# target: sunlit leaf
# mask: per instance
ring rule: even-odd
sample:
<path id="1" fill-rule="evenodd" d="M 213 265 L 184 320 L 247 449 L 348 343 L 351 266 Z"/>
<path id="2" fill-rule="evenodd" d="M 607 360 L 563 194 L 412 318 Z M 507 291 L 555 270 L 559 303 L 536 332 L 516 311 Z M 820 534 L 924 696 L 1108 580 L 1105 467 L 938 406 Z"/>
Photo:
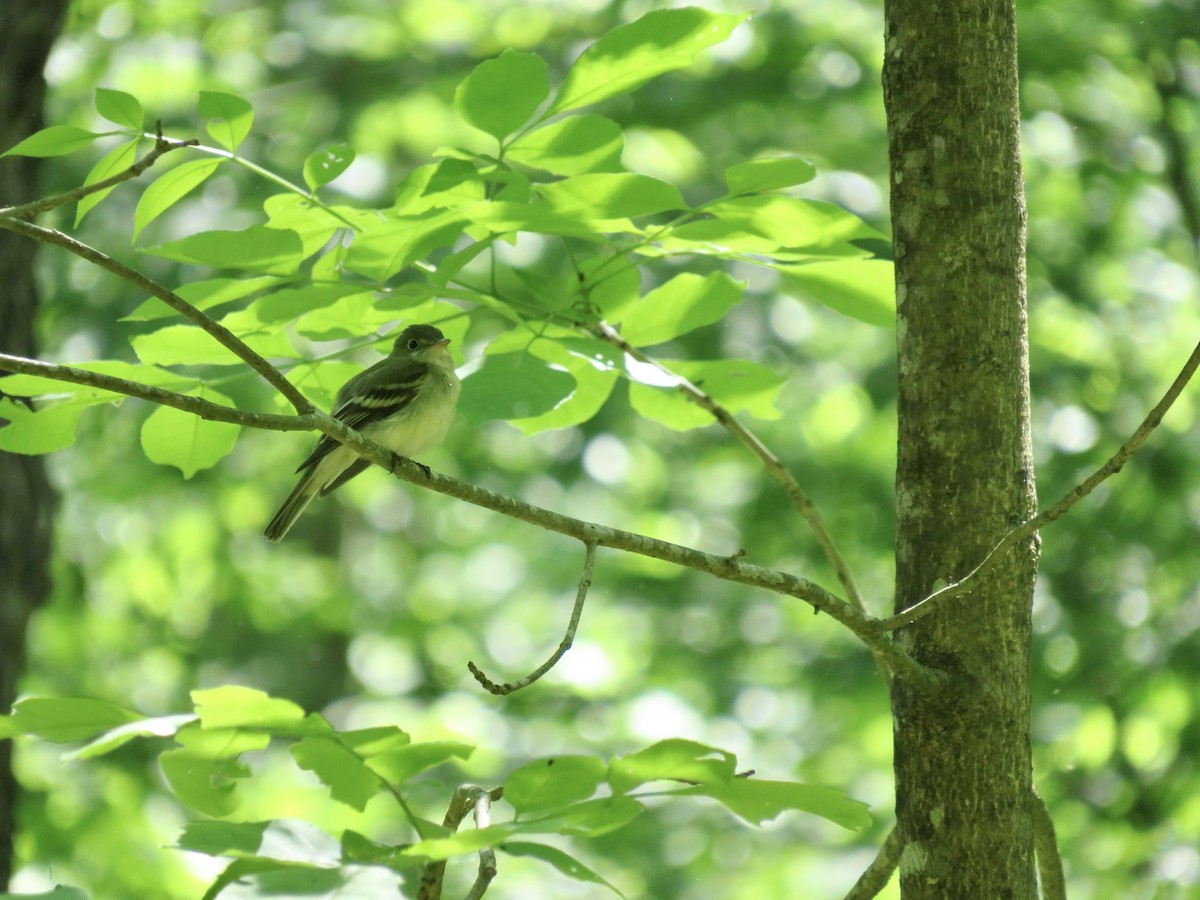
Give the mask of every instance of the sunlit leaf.
<path id="1" fill-rule="evenodd" d="M 4 152 L 0 156 L 54 157 L 69 154 L 89 145 L 104 134 L 91 132 L 74 126 L 64 125 L 54 125 L 36 132 Z"/>
<path id="2" fill-rule="evenodd" d="M 205 232 L 145 249 L 146 253 L 180 262 L 208 266 L 218 269 L 239 269 L 264 274 L 293 275 L 301 262 L 303 248 L 299 235 L 292 231 L 256 225 L 239 231 L 218 230 Z"/>
<path id="3" fill-rule="evenodd" d="M 843 792 L 834 788 L 790 782 L 768 781 L 751 778 L 735 778 L 726 782 L 707 783 L 688 789 L 684 794 L 710 797 L 719 801 L 737 815 L 752 824 L 759 825 L 788 810 L 797 810 L 820 816 L 850 830 L 859 831 L 871 824 L 868 805 L 850 798 Z"/>
<path id="4" fill-rule="evenodd" d="M 247 822 L 193 821 L 187 823 L 175 846 L 181 849 L 205 854 L 211 856 L 234 856 L 253 855 L 260 849 L 264 835 L 271 822 Z"/>
<path id="5" fill-rule="evenodd" d="M 233 424 L 206 420 L 172 407 L 160 406 L 144 422 L 141 431 L 141 445 L 148 459 L 159 464 L 175 466 L 187 480 L 201 470 L 213 466 L 232 451 L 241 429 Z M 210 388 L 203 387 L 194 394 L 212 402 L 231 407 L 233 403 L 228 397 Z"/>
<path id="6" fill-rule="evenodd" d="M 423 217 L 407 218 L 391 220 L 375 226 L 365 233 L 356 235 L 347 252 L 344 262 L 345 267 L 364 276 L 383 282 L 406 269 L 432 251 L 453 244 L 467 223 L 467 219 L 458 211 L 450 210 Z"/>
<path id="7" fill-rule="evenodd" d="M 628 173 L 595 173 L 575 176 L 539 186 L 538 191 L 554 210 L 568 215 L 602 219 L 612 219 L 622 217 L 635 217 L 672 210 L 682 210 L 688 208 L 677 188 L 669 183 L 648 176 Z"/>
<path id="8" fill-rule="evenodd" d="M 364 810 L 368 801 L 383 789 L 383 784 L 378 776 L 368 768 L 361 759 L 337 741 L 326 738 L 306 738 L 293 745 L 290 749 L 300 767 L 314 773 L 330 790 L 333 798 L 360 811 Z"/>
<path id="9" fill-rule="evenodd" d="M 125 170 L 136 161 L 139 139 L 135 139 L 113 149 L 98 161 L 85 178 L 84 185 L 91 185 L 104 180 Z M 116 185 L 85 196 L 78 202 L 75 222 L 76 226 L 81 222 L 86 214 L 112 192 Z"/>
<path id="10" fill-rule="evenodd" d="M 548 112 L 553 113 L 596 103 L 609 97 L 632 90 L 659 74 L 689 66 L 699 51 L 725 40 L 748 14 L 718 14 L 690 7 L 651 12 L 634 22 L 614 29 L 584 51 L 572 67 Z"/>
<path id="11" fill-rule="evenodd" d="M 58 743 L 70 742 L 89 738 L 116 727 L 140 720 L 141 715 L 104 700 L 72 697 L 30 698 L 18 701 L 14 706 L 12 714 L 6 717 L 15 733 L 32 735 Z"/>
<path id="12" fill-rule="evenodd" d="M 338 143 L 311 153 L 306 159 L 303 166 L 303 177 L 310 190 L 315 192 L 319 188 L 333 181 L 348 169 L 356 157 L 356 149 L 350 144 Z"/>
<path id="13" fill-rule="evenodd" d="M 202 727 L 206 729 L 249 727 L 267 728 L 293 725 L 301 721 L 305 716 L 304 710 L 292 701 L 271 696 L 260 690 L 238 685 L 229 685 L 210 689 L 199 689 L 192 691 L 191 696 Z"/>
<path id="14" fill-rule="evenodd" d="M 849 259 L 830 261 L 820 261 L 799 265 L 777 265 L 776 268 L 784 274 L 786 282 L 796 291 L 848 316 L 870 324 L 885 327 L 894 327 L 896 318 L 895 301 L 894 270 L 892 262 L 886 260 L 864 259 Z"/>
<path id="15" fill-rule="evenodd" d="M 760 364 L 744 360 L 693 361 L 674 360 L 659 360 L 667 369 L 695 383 L 714 400 L 732 414 L 743 410 L 761 419 L 777 419 L 780 414 L 774 403 L 784 379 Z M 712 414 L 687 399 L 682 392 L 671 387 L 669 378 L 664 379 L 661 372 L 653 371 L 653 384 L 630 383 L 630 402 L 639 414 L 676 430 L 685 430 L 715 424 L 716 420 Z M 636 369 L 630 369 L 631 378 L 638 376 Z"/>
<path id="16" fill-rule="evenodd" d="M 218 158 L 204 158 L 184 163 L 162 174 L 152 182 L 142 195 L 136 208 L 134 235 L 135 240 L 148 224 L 205 181 L 220 165 L 222 160 Z"/>
<path id="17" fill-rule="evenodd" d="M 459 413 L 466 421 L 475 424 L 495 419 L 515 419 L 541 415 L 551 410 L 575 389 L 575 380 L 568 372 L 533 355 L 511 353 L 487 356 L 482 367 L 464 379 L 462 393 L 459 403 Z"/>
<path id="18" fill-rule="evenodd" d="M 480 63 L 457 88 L 454 100 L 456 108 L 468 123 L 501 141 L 526 123 L 549 95 L 549 81 L 546 63 L 537 55 L 508 49 L 496 58 Z"/>
<path id="19" fill-rule="evenodd" d="M 815 177 L 816 169 L 810 162 L 796 157 L 787 157 L 754 160 L 734 164 L 726 168 L 724 175 L 730 196 L 777 190 L 783 188 L 806 183 Z"/>
<path id="20" fill-rule="evenodd" d="M 647 782 L 665 780 L 706 784 L 713 782 L 722 784 L 730 781 L 735 773 L 736 755 L 720 749 L 685 739 L 665 739 L 642 750 L 614 759 L 609 768 L 608 780 L 615 794 L 623 794 Z"/>
<path id="21" fill-rule="evenodd" d="M 201 91 L 197 108 L 200 115 L 209 120 L 206 126 L 209 134 L 219 143 L 231 152 L 235 152 L 250 130 L 253 122 L 253 111 L 251 105 L 244 98 L 230 93 L 210 91 Z"/>
<path id="22" fill-rule="evenodd" d="M 515 163 L 541 169 L 560 175 L 574 175 L 598 172 L 619 172 L 622 168 L 621 157 L 624 145 L 624 137 L 621 128 L 611 120 L 592 113 L 567 117 L 542 126 L 519 137 L 508 148 L 508 158 Z"/>
<path id="23" fill-rule="evenodd" d="M 75 404 L 59 404 L 46 406 L 34 411 L 23 404 L 0 397 L 0 420 L 8 420 L 0 430 L 0 450 L 27 455 L 38 455 L 58 451 L 74 443 L 76 430 L 83 406 Z M 7 379 L 1 379 L 1 388 Z"/>
<path id="24" fill-rule="evenodd" d="M 510 773 L 504 784 L 504 799 L 521 815 L 544 812 L 592 797 L 605 775 L 605 766 L 598 758 L 586 756 L 561 756 L 533 761 Z"/>
<path id="25" fill-rule="evenodd" d="M 397 787 L 403 784 L 416 775 L 429 769 L 455 759 L 468 759 L 474 751 L 474 745 L 456 741 L 432 741 L 412 744 L 373 755 L 368 759 L 367 764 L 371 770 Z"/>
<path id="26" fill-rule="evenodd" d="M 745 285 L 734 280 L 723 272 L 714 272 L 704 276 L 682 273 L 644 296 L 624 313 L 621 320 L 621 334 L 630 344 L 640 347 L 665 342 L 695 329 L 720 320 L 734 306 L 740 302 Z"/>
<path id="27" fill-rule="evenodd" d="M 141 132 L 144 126 L 144 112 L 141 103 L 132 95 L 123 91 L 97 87 L 95 97 L 96 111 L 109 122 Z"/>

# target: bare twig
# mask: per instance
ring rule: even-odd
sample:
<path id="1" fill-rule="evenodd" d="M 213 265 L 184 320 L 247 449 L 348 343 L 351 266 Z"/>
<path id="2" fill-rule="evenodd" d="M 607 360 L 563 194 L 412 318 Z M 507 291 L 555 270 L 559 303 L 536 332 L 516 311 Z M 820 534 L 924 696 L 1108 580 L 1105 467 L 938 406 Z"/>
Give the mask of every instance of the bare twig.
<path id="1" fill-rule="evenodd" d="M 866 614 L 865 606 L 849 568 L 811 500 L 779 458 L 749 429 L 699 387 L 676 373 L 666 369 L 623 338 L 610 326 L 602 322 L 594 328 L 600 337 L 636 360 L 656 367 L 678 381 L 678 388 L 688 400 L 710 413 L 718 423 L 760 460 L 768 474 L 783 487 L 796 509 L 808 523 L 824 553 L 846 592 L 848 601 L 860 612 Z"/>
<path id="2" fill-rule="evenodd" d="M 1033 835 L 1039 875 L 1040 893 L 1042 900 L 1065 900 L 1066 894 L 1064 873 L 1053 822 L 1046 804 L 1034 788 L 1031 792 L 1031 812 L 1033 824 Z"/>
<path id="3" fill-rule="evenodd" d="M 40 376 L 64 382 L 82 385 L 144 400 L 190 413 L 204 419 L 266 430 L 289 431 L 308 431 L 318 428 L 322 414 L 287 415 L 249 412 L 218 404 L 200 398 L 121 378 L 87 370 L 4 354 L 0 354 L 0 371 Z"/>
<path id="4" fill-rule="evenodd" d="M 0 209 L 0 216 L 18 218 L 29 218 L 38 214 L 82 199 L 87 196 L 110 188 L 138 176 L 157 161 L 162 156 L 170 151 L 198 145 L 198 141 L 194 139 L 183 141 L 164 138 L 161 129 L 161 121 L 156 126 L 155 145 L 143 158 L 121 172 L 100 181 L 60 194 L 44 198 L 25 204 Z"/>
<path id="5" fill-rule="evenodd" d="M 468 669 L 479 683 L 489 692 L 498 696 L 504 696 L 529 686 L 538 680 L 554 667 L 572 645 L 587 595 L 591 585 L 595 559 L 595 543 L 585 542 L 585 559 L 574 605 L 565 634 L 557 649 L 544 663 L 532 672 L 512 683 L 497 684 L 489 679 L 473 662 L 468 662 Z"/>
<path id="6" fill-rule="evenodd" d="M 1031 536 L 1044 526 L 1058 519 L 1076 504 L 1090 494 L 1097 486 L 1119 471 L 1149 437 L 1200 366 L 1200 343 L 1198 343 L 1171 386 L 1131 436 L 1106 463 L 1070 490 L 1057 502 L 1022 525 L 1010 530 L 972 571 L 956 582 L 946 585 L 897 615 L 876 621 L 875 628 L 882 631 L 890 631 L 912 624 L 934 611 L 936 607 L 969 591 L 978 577 L 1010 548 Z"/>
<path id="7" fill-rule="evenodd" d="M 476 879 L 471 888 L 465 896 L 463 900 L 480 900 L 497 874 L 497 865 L 495 852 L 492 847 L 484 847 L 479 852 L 479 865 Z M 491 793 L 481 789 L 475 793 L 473 807 L 476 828 L 486 828 L 490 823 L 490 815 Z"/>
<path id="8" fill-rule="evenodd" d="M 469 784 L 458 787 L 453 794 L 442 824 L 452 831 L 456 831 L 468 812 L 476 810 L 476 823 L 480 828 L 479 808 L 481 803 L 489 804 L 485 809 L 484 816 L 489 815 L 490 803 L 499 800 L 503 795 L 503 787 L 488 789 Z M 446 860 L 433 860 L 424 868 L 417 900 L 438 900 L 441 896 Z"/>
<path id="9" fill-rule="evenodd" d="M 230 331 L 169 289 L 119 261 L 59 231 L 27 222 L 22 219 L 7 216 L 0 218 L 0 227 L 49 244 L 59 246 L 92 263 L 113 273 L 134 286 L 156 297 L 207 332 L 260 375 L 289 401 L 300 415 L 314 412 L 314 406 L 273 366 Z"/>
<path id="10" fill-rule="evenodd" d="M 877 896 L 887 885 L 900 860 L 903 846 L 897 827 L 893 826 L 873 861 L 862 874 L 851 889 L 845 896 L 845 900 L 868 900 Z"/>

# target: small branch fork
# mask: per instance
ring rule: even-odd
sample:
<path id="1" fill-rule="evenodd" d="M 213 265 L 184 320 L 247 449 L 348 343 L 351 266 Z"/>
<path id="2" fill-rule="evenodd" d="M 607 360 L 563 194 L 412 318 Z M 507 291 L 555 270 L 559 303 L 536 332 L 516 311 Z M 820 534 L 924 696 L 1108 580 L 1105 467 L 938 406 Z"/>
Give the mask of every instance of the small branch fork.
<path id="1" fill-rule="evenodd" d="M 490 805 L 502 798 L 503 787 L 488 789 L 474 785 L 463 785 L 455 790 L 442 824 L 453 832 L 457 830 L 468 812 L 472 812 L 476 828 L 486 828 L 490 823 Z M 479 867 L 476 879 L 466 896 L 466 900 L 477 900 L 482 897 L 497 873 L 495 851 L 487 846 L 479 851 Z M 446 860 L 435 860 L 428 863 L 422 875 L 418 896 L 418 900 L 441 900 Z"/>
<path id="2" fill-rule="evenodd" d="M 565 634 L 557 649 L 541 666 L 513 683 L 497 684 L 488 678 L 483 671 L 472 662 L 468 662 L 468 669 L 475 678 L 488 692 L 498 696 L 504 696 L 531 685 L 552 669 L 571 647 L 591 584 L 595 562 L 596 543 L 585 541 L 585 558 L 574 604 Z"/>

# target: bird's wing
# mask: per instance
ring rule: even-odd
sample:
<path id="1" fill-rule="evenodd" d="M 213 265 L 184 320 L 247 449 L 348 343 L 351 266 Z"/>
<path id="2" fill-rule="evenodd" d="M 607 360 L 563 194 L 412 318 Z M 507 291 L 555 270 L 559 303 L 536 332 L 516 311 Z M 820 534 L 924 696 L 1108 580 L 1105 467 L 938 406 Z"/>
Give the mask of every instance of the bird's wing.
<path id="1" fill-rule="evenodd" d="M 338 393 L 332 415 L 349 426 L 360 431 L 372 424 L 394 415 L 410 403 L 417 395 L 422 378 L 428 373 L 428 365 L 414 360 L 399 361 L 389 358 L 381 361 L 348 381 Z M 312 452 L 296 470 L 300 471 L 312 467 L 340 444 L 336 441 L 324 435 Z"/>

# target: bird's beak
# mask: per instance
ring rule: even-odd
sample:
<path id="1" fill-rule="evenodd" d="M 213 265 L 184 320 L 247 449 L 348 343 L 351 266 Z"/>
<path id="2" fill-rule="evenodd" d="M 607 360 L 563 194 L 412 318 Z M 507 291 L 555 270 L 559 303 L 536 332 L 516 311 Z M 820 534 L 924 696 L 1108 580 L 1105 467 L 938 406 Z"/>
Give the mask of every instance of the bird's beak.
<path id="1" fill-rule="evenodd" d="M 432 345 L 431 344 L 432 348 L 445 350 L 452 341 L 448 338 L 444 338 L 443 340 L 436 342 Z"/>

